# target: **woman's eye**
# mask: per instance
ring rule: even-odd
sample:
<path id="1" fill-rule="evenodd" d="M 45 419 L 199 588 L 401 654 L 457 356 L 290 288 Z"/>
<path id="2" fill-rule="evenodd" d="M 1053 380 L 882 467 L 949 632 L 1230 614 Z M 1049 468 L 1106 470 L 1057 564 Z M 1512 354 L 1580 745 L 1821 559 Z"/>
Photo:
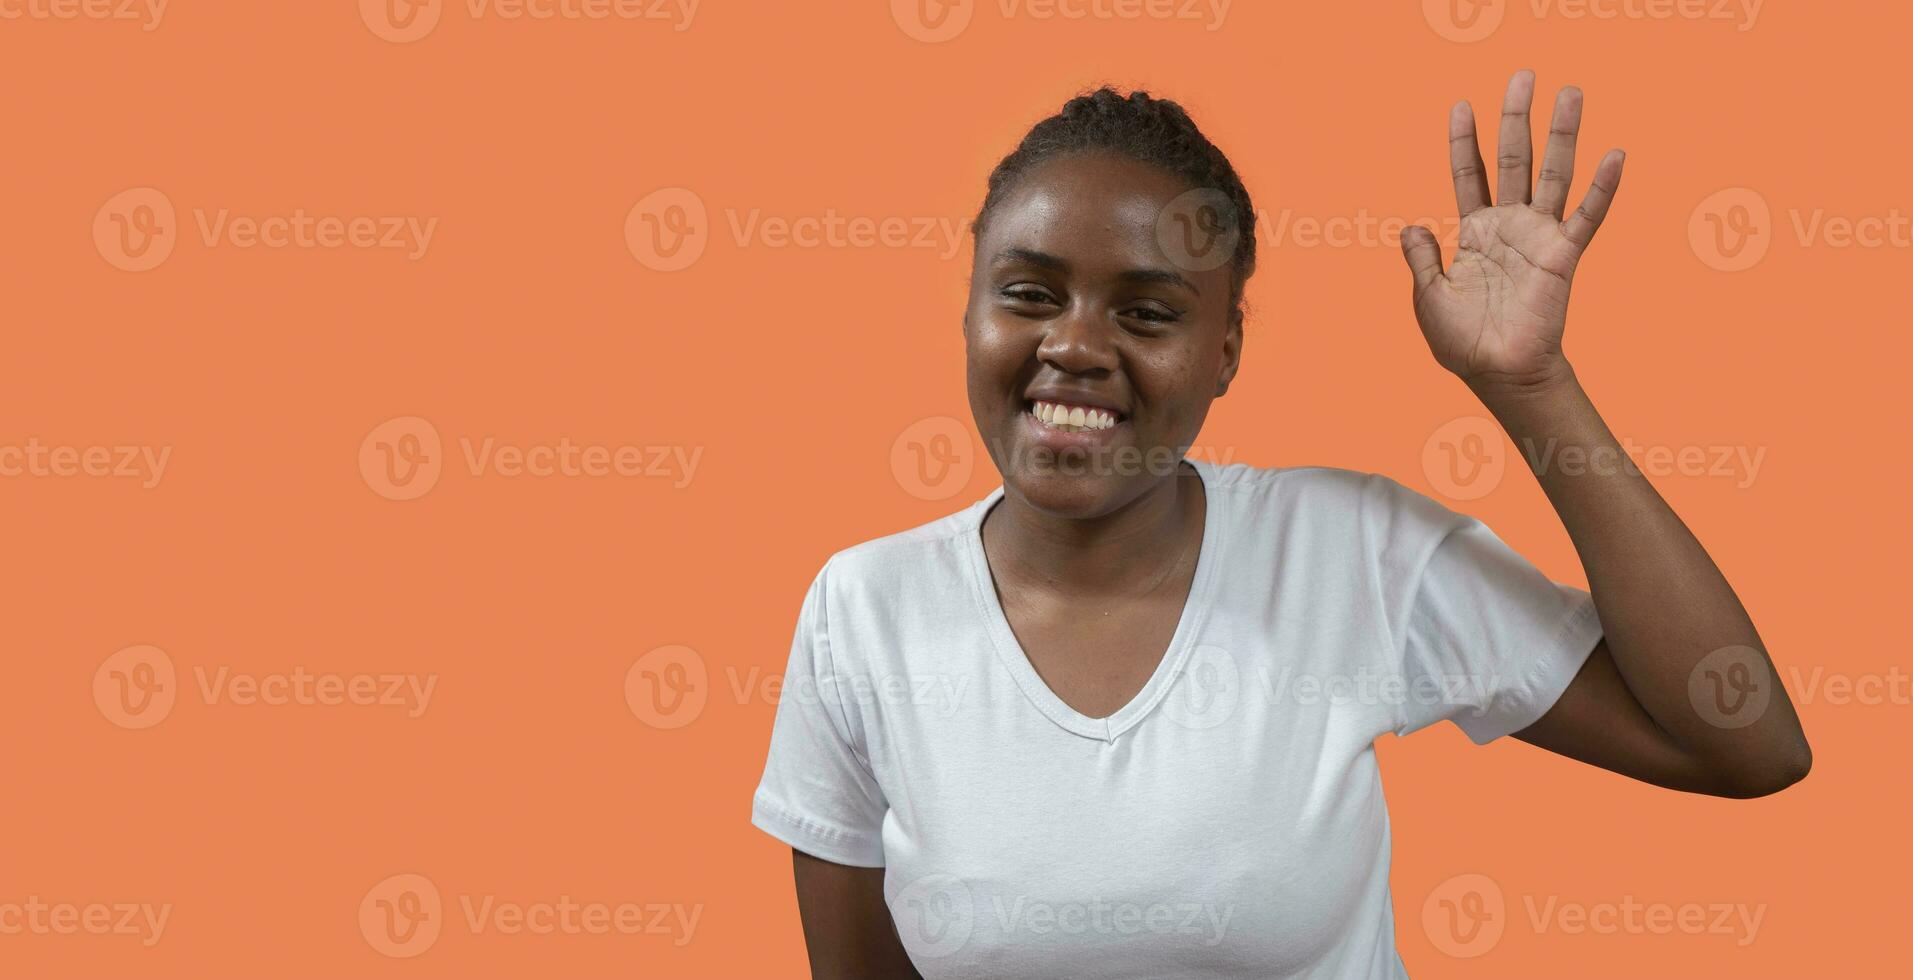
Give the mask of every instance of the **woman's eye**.
<path id="1" fill-rule="evenodd" d="M 1001 295 L 1005 298 L 1021 302 L 1032 303 L 1042 303 L 1052 301 L 1048 291 L 1032 286 L 1011 286 L 1001 290 Z"/>
<path id="2" fill-rule="evenodd" d="M 1123 315 L 1127 317 L 1154 323 L 1167 323 L 1176 322 L 1179 318 L 1179 314 L 1174 311 L 1152 306 L 1139 306 L 1125 310 Z"/>

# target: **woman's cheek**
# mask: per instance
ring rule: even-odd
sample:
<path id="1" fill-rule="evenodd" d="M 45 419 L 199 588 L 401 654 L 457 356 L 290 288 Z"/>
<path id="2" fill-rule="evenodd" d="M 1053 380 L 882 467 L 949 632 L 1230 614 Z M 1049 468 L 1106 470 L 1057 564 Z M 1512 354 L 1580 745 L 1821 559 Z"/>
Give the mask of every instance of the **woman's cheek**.
<path id="1" fill-rule="evenodd" d="M 972 319 L 972 328 L 969 333 L 969 344 L 972 367 L 993 374 L 1013 374 L 1027 357 L 1020 349 L 1031 346 L 1025 331 L 1016 330 L 992 316 L 985 314 Z"/>
<path id="2" fill-rule="evenodd" d="M 1157 364 L 1144 378 L 1134 378 L 1138 403 L 1146 408 L 1146 415 L 1151 421 L 1150 432 L 1163 446 L 1192 439 L 1200 426 L 1214 384 L 1214 371 L 1205 371 L 1204 366 L 1179 360 L 1171 364 Z"/>

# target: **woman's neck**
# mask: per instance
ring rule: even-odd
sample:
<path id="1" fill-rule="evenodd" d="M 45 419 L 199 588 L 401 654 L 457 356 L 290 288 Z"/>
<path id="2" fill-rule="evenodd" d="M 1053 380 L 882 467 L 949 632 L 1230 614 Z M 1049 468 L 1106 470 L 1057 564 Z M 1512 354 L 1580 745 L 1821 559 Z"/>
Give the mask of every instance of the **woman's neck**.
<path id="1" fill-rule="evenodd" d="M 1163 479 L 1130 502 L 1103 516 L 1075 519 L 1046 514 L 1007 492 L 986 517 L 982 531 L 986 554 L 997 579 L 1044 586 L 1074 595 L 1133 596 L 1148 594 L 1195 550 L 1202 534 L 1207 504 L 1200 476 L 1187 467 L 1179 467 L 1174 476 Z"/>

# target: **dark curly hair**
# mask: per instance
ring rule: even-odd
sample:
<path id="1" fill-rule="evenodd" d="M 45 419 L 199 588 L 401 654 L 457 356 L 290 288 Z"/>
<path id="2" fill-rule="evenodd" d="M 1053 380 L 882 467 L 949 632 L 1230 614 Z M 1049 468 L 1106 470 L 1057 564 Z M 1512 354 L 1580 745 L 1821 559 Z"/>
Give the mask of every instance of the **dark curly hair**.
<path id="1" fill-rule="evenodd" d="M 1026 173 L 1040 163 L 1062 155 L 1099 151 L 1114 153 L 1142 163 L 1154 165 L 1185 181 L 1191 189 L 1210 190 L 1227 200 L 1227 208 L 1218 208 L 1224 231 L 1233 231 L 1237 237 L 1230 260 L 1233 264 L 1231 296 L 1232 315 L 1240 320 L 1243 286 L 1254 270 L 1256 257 L 1255 213 L 1249 194 L 1225 155 L 1202 134 L 1180 104 L 1139 90 L 1124 94 L 1105 86 L 1069 100 L 1057 114 L 1037 123 L 989 175 L 987 194 L 971 229 L 979 241 L 992 211 Z"/>

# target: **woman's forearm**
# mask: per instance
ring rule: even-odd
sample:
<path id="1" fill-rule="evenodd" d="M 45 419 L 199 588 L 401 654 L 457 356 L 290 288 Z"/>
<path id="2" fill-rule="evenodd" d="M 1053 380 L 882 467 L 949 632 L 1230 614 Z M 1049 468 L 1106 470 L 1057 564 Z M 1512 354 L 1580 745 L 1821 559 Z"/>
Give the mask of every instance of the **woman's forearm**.
<path id="1" fill-rule="evenodd" d="M 1614 663 L 1642 708 L 1682 750 L 1735 786 L 1762 789 L 1795 782 L 1810 766 L 1810 752 L 1795 711 L 1748 614 L 1711 557 L 1619 445 L 1570 368 L 1545 381 L 1475 381 L 1470 385 L 1530 464 L 1580 556 Z"/>

